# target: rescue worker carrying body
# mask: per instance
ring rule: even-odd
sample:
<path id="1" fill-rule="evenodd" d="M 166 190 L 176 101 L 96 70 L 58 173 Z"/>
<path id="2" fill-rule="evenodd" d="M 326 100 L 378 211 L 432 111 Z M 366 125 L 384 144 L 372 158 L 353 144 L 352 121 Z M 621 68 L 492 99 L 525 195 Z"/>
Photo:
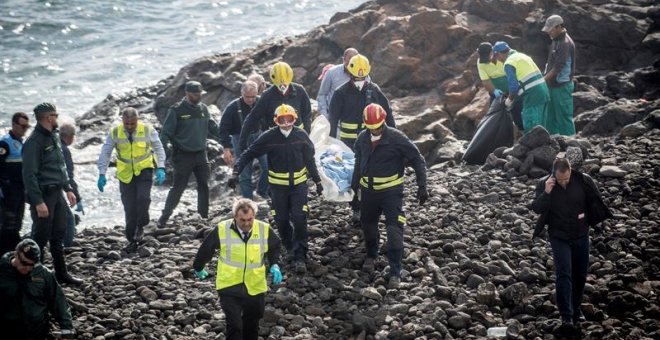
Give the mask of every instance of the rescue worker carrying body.
<path id="1" fill-rule="evenodd" d="M 268 167 L 268 179 L 271 190 L 272 206 L 275 223 L 278 229 L 281 240 L 289 254 L 293 254 L 296 272 L 302 274 L 306 272 L 306 260 L 308 248 L 307 241 L 307 216 L 309 211 L 307 203 L 308 186 L 307 181 L 309 175 L 315 183 L 317 195 L 321 195 L 323 190 L 314 157 L 314 146 L 306 132 L 302 129 L 293 125 L 298 118 L 293 107 L 283 104 L 276 109 L 274 120 L 277 126 L 266 131 L 243 152 L 234 167 L 232 177 L 227 184 L 234 189 L 239 180 L 239 175 L 243 168 L 251 164 L 252 160 L 267 153 Z M 291 226 L 290 221 L 293 225 L 293 234 Z"/>
<path id="2" fill-rule="evenodd" d="M 274 126 L 272 119 L 272 115 L 275 110 L 283 104 L 293 107 L 297 115 L 295 126 L 302 128 L 309 134 L 311 127 L 311 105 L 309 97 L 306 91 L 302 85 L 292 82 L 293 78 L 293 70 L 286 62 L 278 62 L 271 67 L 270 72 L 270 79 L 273 85 L 263 92 L 251 111 L 245 118 L 240 135 L 239 150 L 247 150 L 249 136 L 260 129 L 265 131 Z"/>
<path id="3" fill-rule="evenodd" d="M 388 99 L 382 92 L 377 84 L 367 80 L 371 67 L 369 61 L 365 56 L 359 54 L 352 57 L 347 65 L 347 69 L 351 76 L 351 80 L 340 86 L 334 93 L 330 105 L 330 112 L 329 116 L 330 128 L 330 136 L 333 137 L 337 136 L 337 128 L 339 125 L 339 133 L 338 137 L 349 147 L 354 150 L 355 141 L 360 133 L 364 128 L 362 116 L 363 110 L 368 104 L 375 103 L 383 107 L 387 115 L 386 120 L 386 124 L 391 127 L 396 127 Z"/>
<path id="4" fill-rule="evenodd" d="M 397 288 L 401 279 L 401 263 L 403 252 L 403 230 L 406 220 L 403 209 L 404 175 L 405 165 L 410 164 L 415 171 L 418 188 L 417 195 L 420 205 L 424 204 L 428 197 L 425 162 L 417 147 L 400 131 L 385 124 L 387 112 L 378 104 L 369 104 L 363 111 L 364 125 L 368 131 L 362 131 L 355 144 L 355 165 L 351 187 L 356 192 L 361 189 L 361 211 L 360 220 L 363 229 L 367 254 L 362 270 L 368 273 L 374 271 L 379 244 L 379 235 L 378 224 L 381 213 L 385 215 L 387 238 L 387 254 L 389 265 L 389 288 Z"/>

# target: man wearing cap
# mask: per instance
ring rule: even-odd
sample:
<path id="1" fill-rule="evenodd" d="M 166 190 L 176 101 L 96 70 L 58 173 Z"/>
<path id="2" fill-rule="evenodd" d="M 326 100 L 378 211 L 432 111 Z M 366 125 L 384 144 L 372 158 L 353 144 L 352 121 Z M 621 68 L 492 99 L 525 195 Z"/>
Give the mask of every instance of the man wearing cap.
<path id="1" fill-rule="evenodd" d="M 82 284 L 83 281 L 70 275 L 66 266 L 63 249 L 63 240 L 67 224 L 66 215 L 67 203 L 62 195 L 64 191 L 71 207 L 76 206 L 76 198 L 70 185 L 63 154 L 57 129 L 58 125 L 57 119 L 58 115 L 55 105 L 48 103 L 41 103 L 34 108 L 35 117 L 38 123 L 30 136 L 26 141 L 23 148 L 23 165 L 22 174 L 25 185 L 33 222 L 32 233 L 34 239 L 39 246 L 42 254 L 46 244 L 48 242 L 57 279 L 60 283 L 77 284 Z"/>
<path id="2" fill-rule="evenodd" d="M 16 246 L 15 251 L 5 253 L 0 259 L 0 313 L 0 329 L 5 339 L 44 339 L 48 336 L 50 319 L 49 314 L 53 314 L 61 329 L 62 337 L 71 338 L 75 335 L 69 306 L 62 290 L 52 273 L 40 263 L 40 253 L 39 246 L 32 239 L 25 239 Z"/>
<path id="3" fill-rule="evenodd" d="M 30 126 L 28 115 L 22 112 L 17 112 L 12 117 L 12 124 L 11 128 L 6 135 L 0 138 L 0 193 L 0 206 L 2 207 L 0 219 L 1 223 L 0 230 L 0 254 L 13 250 L 20 240 L 20 235 L 25 207 L 25 192 L 22 176 L 22 158 L 23 138 Z"/>
<path id="4" fill-rule="evenodd" d="M 558 15 L 552 15 L 548 17 L 542 30 L 547 33 L 552 40 L 546 65 L 544 75 L 545 80 L 549 87 L 550 101 L 548 108 L 547 127 L 548 131 L 552 134 L 558 134 L 570 136 L 575 134 L 575 128 L 573 120 L 573 96 L 574 86 L 573 79 L 575 72 L 575 44 L 565 29 L 563 18 Z"/>
<path id="5" fill-rule="evenodd" d="M 205 92 L 198 81 L 190 81 L 185 84 L 185 96 L 181 101 L 170 108 L 163 124 L 160 136 L 163 146 L 167 147 L 169 142 L 173 145 L 172 160 L 174 175 L 174 183 L 168 194 L 164 208 L 158 222 L 158 227 L 163 228 L 176 207 L 192 173 L 195 175 L 198 195 L 197 210 L 202 218 L 208 218 L 209 192 L 208 184 L 209 170 L 207 154 L 207 136 L 218 139 L 218 126 L 211 116 L 206 105 L 201 102 L 201 97 Z"/>
<path id="6" fill-rule="evenodd" d="M 493 51 L 497 60 L 504 63 L 504 68 L 507 78 L 509 90 L 509 94 L 505 102 L 507 109 L 511 110 L 517 97 L 522 97 L 523 104 L 522 115 L 524 133 L 528 132 L 535 126 L 540 125 L 545 127 L 546 122 L 547 108 L 550 99 L 547 85 L 538 67 L 529 55 L 511 49 L 507 43 L 503 41 L 499 41 L 493 47 Z"/>

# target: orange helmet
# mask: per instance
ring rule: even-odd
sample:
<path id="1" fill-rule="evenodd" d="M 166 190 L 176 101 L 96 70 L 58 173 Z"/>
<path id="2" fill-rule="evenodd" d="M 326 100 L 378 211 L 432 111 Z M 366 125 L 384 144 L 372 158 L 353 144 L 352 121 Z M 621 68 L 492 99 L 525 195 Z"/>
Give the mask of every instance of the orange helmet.
<path id="1" fill-rule="evenodd" d="M 294 124 L 297 119 L 297 114 L 295 110 L 292 106 L 285 104 L 281 104 L 283 105 L 278 106 L 274 114 L 274 121 L 276 125 L 281 126 L 289 126 Z M 285 119 L 282 117 L 288 117 L 292 117 L 292 119 Z"/>
<path id="2" fill-rule="evenodd" d="M 366 106 L 363 111 L 363 118 L 364 124 L 367 129 L 377 129 L 381 127 L 385 121 L 387 114 L 387 112 L 378 104 L 373 103 Z"/>

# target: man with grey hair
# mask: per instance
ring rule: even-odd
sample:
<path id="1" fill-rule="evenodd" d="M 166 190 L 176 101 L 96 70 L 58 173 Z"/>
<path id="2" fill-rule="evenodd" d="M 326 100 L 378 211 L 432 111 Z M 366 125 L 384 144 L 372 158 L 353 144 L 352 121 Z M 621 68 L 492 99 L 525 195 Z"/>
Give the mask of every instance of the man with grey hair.
<path id="1" fill-rule="evenodd" d="M 59 283 L 82 284 L 83 280 L 74 277 L 69 274 L 65 261 L 63 247 L 63 242 L 66 226 L 66 215 L 67 203 L 61 193 L 65 192 L 70 207 L 76 206 L 76 198 L 71 188 L 57 130 L 58 124 L 57 120 L 58 114 L 55 105 L 48 103 L 40 103 L 34 109 L 35 117 L 38 123 L 24 145 L 23 150 L 23 166 L 22 173 L 33 222 L 33 239 L 39 246 L 43 260 L 44 248 L 48 242 L 57 279 Z"/>
<path id="2" fill-rule="evenodd" d="M 228 166 L 232 167 L 236 157 L 240 156 L 242 151 L 239 146 L 241 128 L 245 117 L 251 110 L 258 98 L 258 84 L 252 81 L 248 80 L 242 84 L 241 91 L 241 96 L 228 104 L 223 113 L 220 121 L 219 128 L 220 141 L 224 149 L 224 153 L 223 158 Z M 240 175 L 240 193 L 242 197 L 253 199 L 253 189 L 252 176 L 253 166 L 247 166 Z M 266 155 L 262 155 L 258 159 L 261 171 L 257 187 L 257 193 L 264 198 L 268 196 L 268 185 L 267 162 Z M 247 143 L 253 143 L 262 131 L 252 133 Z"/>
<path id="3" fill-rule="evenodd" d="M 232 210 L 233 218 L 222 221 L 209 233 L 198 250 L 193 263 L 193 268 L 197 277 L 202 280 L 209 276 L 204 267 L 218 251 L 218 258 L 216 280 L 216 287 L 220 300 L 220 304 L 226 316 L 226 338 L 231 340 L 236 339 L 258 339 L 259 327 L 259 321 L 263 316 L 265 308 L 265 295 L 267 289 L 265 258 L 267 258 L 273 278 L 273 284 L 280 284 L 282 280 L 282 274 L 278 265 L 281 245 L 280 240 L 268 223 L 256 220 L 257 206 L 254 202 L 248 199 L 243 198 L 234 202 Z"/>
<path id="4" fill-rule="evenodd" d="M 134 108 L 129 107 L 122 110 L 122 123 L 110 129 L 103 146 L 97 164 L 99 172 L 99 178 L 97 183 L 99 191 L 103 192 L 106 184 L 106 173 L 113 149 L 116 150 L 117 164 L 117 170 L 116 175 L 119 180 L 119 185 L 122 203 L 124 207 L 126 228 L 125 232 L 129 243 L 125 250 L 131 252 L 136 250 L 143 237 L 143 227 L 149 223 L 150 194 L 154 172 L 154 160 L 157 165 L 156 174 L 156 180 L 159 185 L 165 181 L 165 152 L 157 131 L 150 126 L 139 121 L 138 111 Z"/>
<path id="5" fill-rule="evenodd" d="M 67 122 L 62 124 L 59 129 L 61 145 L 70 185 L 77 201 L 76 207 L 76 211 L 82 213 L 84 216 L 84 211 L 82 203 L 82 199 L 79 192 L 77 183 L 74 178 L 74 165 L 69 147 L 74 142 L 76 131 L 76 127 L 72 124 Z M 72 246 L 75 233 L 76 219 L 70 209 L 67 209 L 67 226 L 64 239 L 63 241 L 64 247 L 70 247 Z"/>
<path id="6" fill-rule="evenodd" d="M 329 117 L 329 108 L 333 94 L 337 88 L 351 79 L 350 74 L 346 69 L 351 58 L 359 53 L 357 49 L 351 47 L 346 49 L 343 54 L 342 63 L 331 67 L 325 74 L 322 79 L 318 94 L 316 99 L 318 103 L 318 109 L 321 114 L 327 118 Z"/>

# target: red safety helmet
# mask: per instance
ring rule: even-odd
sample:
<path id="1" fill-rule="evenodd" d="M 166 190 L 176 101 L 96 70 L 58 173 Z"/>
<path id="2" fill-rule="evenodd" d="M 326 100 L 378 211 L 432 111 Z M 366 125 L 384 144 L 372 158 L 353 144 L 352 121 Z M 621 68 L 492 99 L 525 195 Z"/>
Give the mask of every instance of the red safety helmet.
<path id="1" fill-rule="evenodd" d="M 367 129 L 377 129 L 381 127 L 385 121 L 387 114 L 387 112 L 378 104 L 373 103 L 366 106 L 363 111 L 363 118 L 364 124 Z"/>

